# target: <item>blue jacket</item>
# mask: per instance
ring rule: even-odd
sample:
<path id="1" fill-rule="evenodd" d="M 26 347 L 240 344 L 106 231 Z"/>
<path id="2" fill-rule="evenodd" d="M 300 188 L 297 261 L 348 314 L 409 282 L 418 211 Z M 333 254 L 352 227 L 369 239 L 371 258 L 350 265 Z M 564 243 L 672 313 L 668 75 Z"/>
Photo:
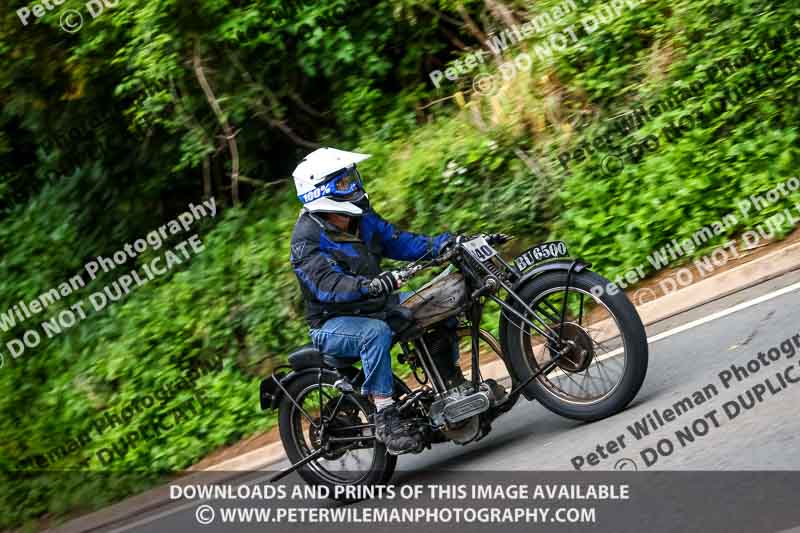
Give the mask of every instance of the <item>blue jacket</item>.
<path id="1" fill-rule="evenodd" d="M 390 301 L 389 297 L 370 298 L 368 288 L 370 281 L 383 271 L 380 266 L 382 257 L 410 262 L 427 256 L 435 258 L 450 235 L 446 233 L 433 237 L 425 236 L 398 230 L 370 209 L 357 219 L 357 231 L 353 234 L 341 231 L 322 218 L 303 209 L 296 223 L 291 242 L 291 262 L 300 284 L 306 306 L 306 317 L 312 329 L 320 327 L 324 321 L 335 316 L 352 315 L 374 316 L 384 310 Z"/>

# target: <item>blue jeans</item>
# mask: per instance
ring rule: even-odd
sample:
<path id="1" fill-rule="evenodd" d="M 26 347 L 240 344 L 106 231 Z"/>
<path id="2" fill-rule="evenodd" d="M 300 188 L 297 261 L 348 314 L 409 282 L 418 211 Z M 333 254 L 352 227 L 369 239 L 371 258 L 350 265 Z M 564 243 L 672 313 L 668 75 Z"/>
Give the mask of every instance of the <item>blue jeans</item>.
<path id="1" fill-rule="evenodd" d="M 318 329 L 312 329 L 309 334 L 315 347 L 322 352 L 335 357 L 350 358 L 360 357 L 365 378 L 361 394 L 388 397 L 392 395 L 394 390 L 390 349 L 392 344 L 393 332 L 387 323 L 381 320 L 355 316 L 340 316 L 328 320 Z M 414 293 L 404 292 L 399 294 L 401 303 Z M 448 321 L 448 327 L 456 328 L 458 323 L 454 317 Z M 454 343 L 454 360 L 458 361 L 458 345 Z"/>
<path id="2" fill-rule="evenodd" d="M 310 333 L 312 341 L 316 348 L 322 352 L 337 357 L 360 357 L 365 378 L 361 393 L 366 396 L 370 394 L 385 397 L 392 396 L 394 388 L 390 350 L 392 343 L 393 332 L 387 323 L 381 320 L 354 316 L 343 316 L 329 319 L 318 329 L 312 329 Z"/>

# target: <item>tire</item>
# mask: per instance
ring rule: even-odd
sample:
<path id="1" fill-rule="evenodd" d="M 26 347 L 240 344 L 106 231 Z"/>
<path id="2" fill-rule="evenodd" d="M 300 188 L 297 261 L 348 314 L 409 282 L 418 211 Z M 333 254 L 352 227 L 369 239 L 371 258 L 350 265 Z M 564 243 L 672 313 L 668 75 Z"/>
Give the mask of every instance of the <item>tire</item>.
<path id="1" fill-rule="evenodd" d="M 646 375 L 648 363 L 648 347 L 645 329 L 635 308 L 621 290 L 612 295 L 604 290 L 596 297 L 616 324 L 616 330 L 620 332 L 624 358 L 624 367 L 615 387 L 604 396 L 592 402 L 578 403 L 559 397 L 546 385 L 542 376 L 535 379 L 525 388 L 526 395 L 530 395 L 551 411 L 561 416 L 582 421 L 596 421 L 613 415 L 625 409 L 638 393 Z M 501 323 L 504 327 L 503 338 L 510 361 L 520 381 L 524 381 L 532 374 L 530 358 L 533 348 L 526 348 L 517 320 L 512 318 Z M 527 305 L 533 305 L 546 295 L 563 294 L 567 279 L 567 271 L 551 271 L 536 277 L 517 290 L 517 294 Z M 591 294 L 592 289 L 609 286 L 609 281 L 593 272 L 585 270 L 572 274 L 569 289 Z M 586 366 L 592 368 L 592 360 L 596 360 L 595 369 L 600 364 L 593 354 Z M 525 312 L 518 303 L 514 307 L 521 312 Z M 566 376 L 567 372 L 562 369 L 562 375 Z"/>
<path id="2" fill-rule="evenodd" d="M 336 480 L 322 474 L 315 468 L 317 460 L 299 468 L 297 472 L 309 485 L 324 485 L 330 489 L 333 497 L 335 485 L 371 485 L 388 483 L 396 467 L 397 458 L 389 454 L 382 443 L 375 441 L 369 470 L 365 471 L 362 478 L 355 480 Z M 308 453 L 298 441 L 297 422 L 303 417 L 288 396 L 284 396 L 279 405 L 279 431 L 284 448 L 291 463 L 295 464 L 307 457 Z M 318 371 L 312 370 L 301 374 L 287 385 L 287 391 L 292 398 L 297 399 L 301 394 L 307 397 L 309 389 L 318 387 Z M 347 401 L 359 405 L 362 413 L 367 416 L 372 414 L 374 409 L 371 403 L 361 396 L 353 393 L 346 393 Z M 322 383 L 331 386 L 339 377 L 336 373 L 323 369 Z M 350 499 L 342 497 L 337 500 L 350 501 Z"/>

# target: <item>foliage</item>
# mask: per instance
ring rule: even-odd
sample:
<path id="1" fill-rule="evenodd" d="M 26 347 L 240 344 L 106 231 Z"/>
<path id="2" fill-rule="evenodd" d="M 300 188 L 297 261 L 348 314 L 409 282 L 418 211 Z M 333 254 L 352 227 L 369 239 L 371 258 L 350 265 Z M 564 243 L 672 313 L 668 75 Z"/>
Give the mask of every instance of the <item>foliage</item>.
<path id="1" fill-rule="evenodd" d="M 656 249 L 734 211 L 738 200 L 764 192 L 792 176 L 798 162 L 798 75 L 791 69 L 778 81 L 730 100 L 725 113 L 711 114 L 616 173 L 602 172 L 602 153 L 562 169 L 557 157 L 604 133 L 617 115 L 704 77 L 709 66 L 780 36 L 782 44 L 629 133 L 621 145 L 656 135 L 685 113 L 696 114 L 773 63 L 796 64 L 800 43 L 796 37 L 798 8 L 790 2 L 653 0 L 624 12 L 570 48 L 502 83 L 499 93 L 482 98 L 470 90 L 471 75 L 435 90 L 427 75 L 481 45 L 471 23 L 486 35 L 504 29 L 509 12 L 520 22 L 561 2 L 437 1 L 310 2 L 288 3 L 277 0 L 178 2 L 174 0 L 123 1 L 92 19 L 81 0 L 67 0 L 59 9 L 84 10 L 84 28 L 72 34 L 60 30 L 58 11 L 23 26 L 14 11 L 28 4 L 15 0 L 4 13 L 0 41 L 0 313 L 65 281 L 98 255 L 110 254 L 212 194 L 223 211 L 198 229 L 205 249 L 191 260 L 13 361 L 4 343 L 23 334 L 25 326 L 0 334 L 0 350 L 7 358 L 0 372 L 0 468 L 12 478 L 0 488 L 0 526 L 91 509 L 137 491 L 223 447 L 274 425 L 274 415 L 259 411 L 258 382 L 295 346 L 307 342 L 299 292 L 288 262 L 288 242 L 299 207 L 288 177 L 300 156 L 321 144 L 373 153 L 362 169 L 373 204 L 383 216 L 417 232 L 501 231 L 518 235 L 510 253 L 549 237 L 561 238 L 609 278 L 640 264 Z M 222 367 L 191 379 L 192 385 L 123 427 L 115 427 L 41 471 L 20 467 L 21 462 L 76 438 L 93 421 L 219 359 Z M 96 456 L 149 417 L 174 411 L 199 392 L 208 400 L 199 416 L 189 416 L 173 429 L 133 447 L 108 466 L 99 463 Z M 120 277 L 120 267 L 46 311 L 46 319 Z M 800 198 L 795 195 L 740 221 L 721 240 L 749 228 Z M 603 6 L 575 2 L 580 7 L 551 29 L 560 31 Z M 235 205 L 231 177 L 234 140 L 240 158 L 240 203 Z M 550 38 L 546 32 L 506 53 L 505 60 Z M 146 253 L 124 269 L 140 268 L 157 254 Z M 483 71 L 497 73 L 497 65 L 487 61 Z"/>

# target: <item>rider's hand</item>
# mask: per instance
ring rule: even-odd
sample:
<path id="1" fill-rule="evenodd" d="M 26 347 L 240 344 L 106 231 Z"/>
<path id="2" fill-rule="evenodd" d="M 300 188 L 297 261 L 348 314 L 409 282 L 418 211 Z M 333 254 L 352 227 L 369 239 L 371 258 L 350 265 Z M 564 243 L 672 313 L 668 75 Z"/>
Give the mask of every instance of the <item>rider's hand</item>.
<path id="1" fill-rule="evenodd" d="M 439 247 L 436 253 L 436 257 L 439 257 L 451 250 L 455 245 L 468 239 L 461 235 L 450 235 Z"/>
<path id="2" fill-rule="evenodd" d="M 392 272 L 387 272 L 382 273 L 373 279 L 371 281 L 368 286 L 369 293 L 371 297 L 377 297 L 391 294 L 392 292 L 400 287 L 400 281 L 396 275 Z"/>
<path id="3" fill-rule="evenodd" d="M 495 244 L 500 245 L 505 243 L 513 239 L 514 237 L 510 235 L 502 233 L 496 233 L 494 234 L 490 234 L 485 238 L 489 244 Z"/>

